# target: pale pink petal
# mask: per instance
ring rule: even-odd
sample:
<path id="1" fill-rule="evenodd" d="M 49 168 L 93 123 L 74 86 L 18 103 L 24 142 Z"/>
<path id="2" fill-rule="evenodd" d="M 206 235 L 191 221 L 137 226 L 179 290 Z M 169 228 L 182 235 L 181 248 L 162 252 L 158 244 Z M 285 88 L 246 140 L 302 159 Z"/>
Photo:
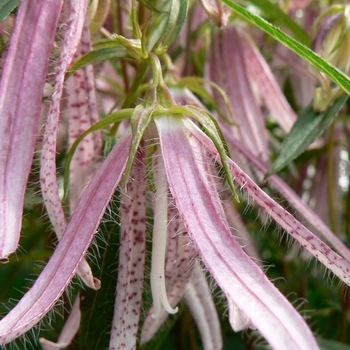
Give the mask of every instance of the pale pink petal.
<path id="1" fill-rule="evenodd" d="M 50 260 L 32 287 L 23 297 L 20 301 L 0 322 L 0 345 L 4 345 L 18 337 L 30 329 L 42 319 L 60 297 L 72 279 L 81 260 L 86 252 L 103 216 L 105 210 L 124 172 L 129 154 L 129 150 L 131 142 L 131 134 L 129 130 L 113 149 L 86 189 L 63 236 Z"/>
<path id="2" fill-rule="evenodd" d="M 204 350 L 217 350 L 222 348 L 222 341 L 220 321 L 212 297 L 211 292 L 207 283 L 205 276 L 199 263 L 196 262 L 193 269 L 190 281 L 186 286 L 184 297 L 191 313 L 195 321 L 200 333 Z"/>
<path id="3" fill-rule="evenodd" d="M 232 234 L 240 245 L 241 245 L 245 252 L 261 267 L 260 257 L 256 249 L 246 226 L 242 219 L 242 218 L 235 206 L 232 198 L 225 198 L 224 201 L 224 208 L 227 220 Z"/>
<path id="4" fill-rule="evenodd" d="M 121 225 L 118 278 L 116 291 L 117 293 L 115 302 L 114 313 L 109 349 L 114 350 L 122 349 L 127 350 L 132 349 L 136 349 L 136 344 L 138 332 L 138 326 L 142 303 L 142 294 L 143 290 L 146 242 L 146 175 L 145 150 L 140 150 L 137 154 L 130 175 L 130 179 L 127 185 L 127 192 L 121 194 L 121 207 L 120 211 L 121 219 Z"/>
<path id="5" fill-rule="evenodd" d="M 258 49 L 251 39 L 241 34 L 243 52 L 246 64 L 246 68 L 248 72 L 250 80 L 254 81 L 259 88 L 258 92 L 263 97 L 265 104 L 276 121 L 285 132 L 288 133 L 297 119 L 297 115 L 292 109 L 281 90 L 270 68 Z"/>
<path id="6" fill-rule="evenodd" d="M 255 328 L 252 324 L 250 320 L 246 315 L 246 314 L 239 309 L 229 297 L 228 299 L 229 317 L 229 321 L 233 330 L 237 332 L 248 328 Z"/>
<path id="7" fill-rule="evenodd" d="M 236 184 L 243 190 L 269 215 L 298 242 L 315 257 L 346 284 L 350 285 L 350 263 L 337 254 L 327 245 L 323 242 L 288 212 L 277 203 L 270 197 L 230 159 L 229 160 L 232 175 Z M 219 155 L 214 145 L 211 140 L 192 123 L 188 120 L 185 120 L 186 125 L 193 134 L 212 154 L 215 159 L 219 159 Z M 333 241 L 340 241 L 332 232 Z"/>
<path id="8" fill-rule="evenodd" d="M 96 91 L 94 81 L 94 75 L 93 66 L 90 65 L 78 71 L 66 81 L 66 93 L 68 109 L 69 133 L 69 146 L 71 147 L 78 137 L 93 125 L 99 121 L 99 117 L 97 108 Z M 71 213 L 73 212 L 82 193 L 91 178 L 101 162 L 101 153 L 102 141 L 100 132 L 98 131 L 87 135 L 76 150 L 71 162 L 69 182 L 69 196 Z M 92 50 L 88 20 L 86 20 L 83 29 L 81 40 L 75 58 L 75 60 Z"/>
<path id="9" fill-rule="evenodd" d="M 60 240 L 67 225 L 59 193 L 56 171 L 56 145 L 60 111 L 60 105 L 63 89 L 65 74 L 73 58 L 80 41 L 85 15 L 87 5 L 86 1 L 72 0 L 70 4 L 70 10 L 66 25 L 66 30 L 62 45 L 59 65 L 56 70 L 55 85 L 47 120 L 44 134 L 41 161 L 41 170 L 40 174 L 42 191 L 47 211 L 57 236 Z"/>
<path id="10" fill-rule="evenodd" d="M 257 156 L 262 157 L 265 161 L 269 159 L 269 152 L 264 117 L 254 95 L 247 75 L 241 42 L 236 30 L 234 27 L 228 27 L 215 35 L 214 45 L 210 62 L 210 78 L 221 87 L 225 90 L 231 104 L 235 120 L 233 121 L 238 125 L 233 128 L 238 128 L 242 140 Z M 221 98 L 213 91 L 215 97 L 223 111 L 227 109 Z"/>
<path id="11" fill-rule="evenodd" d="M 244 252 L 234 239 L 212 203 L 211 196 L 206 184 L 202 182 L 192 151 L 189 136 L 185 134 L 183 120 L 171 117 L 163 117 L 155 120 L 158 130 L 170 189 L 189 233 L 204 263 L 222 290 L 249 318 L 254 326 L 260 331 L 274 349 L 302 349 L 309 350 L 319 348 L 310 330 L 303 319 L 280 292 L 273 285 L 262 271 Z"/>
<path id="12" fill-rule="evenodd" d="M 57 343 L 52 342 L 46 339 L 42 338 L 39 339 L 40 343 L 44 350 L 54 350 L 63 349 L 67 347 L 72 341 L 77 333 L 79 329 L 81 317 L 80 306 L 80 295 L 78 294 L 74 303 L 72 309 L 69 314 L 68 318 L 60 335 Z"/>
<path id="13" fill-rule="evenodd" d="M 61 239 L 67 225 L 65 216 L 59 192 L 56 172 L 56 146 L 60 112 L 60 106 L 63 89 L 63 85 L 66 71 L 71 63 L 74 55 L 80 42 L 85 17 L 87 1 L 70 0 L 69 15 L 66 24 L 66 29 L 61 50 L 60 62 L 56 70 L 55 85 L 47 120 L 43 140 L 40 175 L 42 192 L 47 211 L 58 239 Z M 91 270 L 87 262 L 83 260 L 78 270 L 80 276 L 89 287 L 96 289 L 100 288 L 100 282 L 93 278 Z"/>
<path id="14" fill-rule="evenodd" d="M 302 200 L 278 175 L 273 175 L 268 178 L 268 180 L 283 197 L 286 198 L 293 208 L 310 224 L 347 260 L 350 261 L 350 251 L 346 245 L 337 237 L 313 210 L 306 204 Z M 224 135 L 228 143 L 233 145 L 246 156 L 253 166 L 264 174 L 268 173 L 268 168 L 258 157 L 254 156 L 252 152 L 247 149 L 243 144 L 233 137 L 223 129 Z"/>
<path id="15" fill-rule="evenodd" d="M 226 26 L 230 15 L 232 11 L 231 9 L 218 0 L 200 0 L 201 3 L 208 16 L 218 27 L 222 27 Z"/>
<path id="16" fill-rule="evenodd" d="M 43 91 L 50 57 L 63 0 L 37 0 L 34 7 L 32 0 L 23 0 L 20 5 L 14 31 L 11 38 L 10 47 L 1 80 L 0 95 L 0 213 L 1 220 L 0 231 L 0 259 L 7 261 L 7 256 L 16 250 L 18 243 L 22 221 L 23 204 L 27 181 L 31 166 L 38 129 Z"/>

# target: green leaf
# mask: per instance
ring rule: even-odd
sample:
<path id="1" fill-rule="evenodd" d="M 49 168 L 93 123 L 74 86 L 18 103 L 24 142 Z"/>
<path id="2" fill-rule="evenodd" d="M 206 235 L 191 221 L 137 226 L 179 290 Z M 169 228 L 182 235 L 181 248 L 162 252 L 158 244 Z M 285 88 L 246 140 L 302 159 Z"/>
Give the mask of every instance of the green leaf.
<path id="1" fill-rule="evenodd" d="M 245 19 L 259 28 L 280 42 L 315 67 L 323 72 L 349 94 L 350 94 L 350 80 L 348 76 L 332 65 L 323 59 L 317 54 L 288 35 L 262 18 L 245 9 L 241 6 L 229 0 L 220 0 Z"/>
<path id="2" fill-rule="evenodd" d="M 298 119 L 294 125 L 291 131 L 283 143 L 282 148 L 278 156 L 267 175 L 268 176 L 277 172 L 286 166 L 290 162 L 300 155 L 313 142 L 321 135 L 324 130 L 328 128 L 339 112 L 348 98 L 348 95 L 344 94 L 338 99 L 324 112 L 315 112 L 311 105 L 309 106 Z"/>
<path id="3" fill-rule="evenodd" d="M 170 46 L 178 37 L 183 26 L 187 18 L 187 14 L 188 10 L 189 2 L 188 0 L 181 0 L 180 3 L 180 7 L 175 26 L 174 26 L 173 30 L 167 39 L 165 43 L 165 47 L 166 49 L 170 47 Z"/>
<path id="4" fill-rule="evenodd" d="M 0 22 L 3 22 L 14 9 L 18 6 L 21 1 L 22 0 L 0 0 Z"/>
<path id="5" fill-rule="evenodd" d="M 115 45 L 111 47 L 105 47 L 94 50 L 88 53 L 77 60 L 70 68 L 66 75 L 66 80 L 78 70 L 86 66 L 100 62 L 106 60 L 113 58 L 129 58 L 129 56 L 126 49 L 120 45 Z"/>
<path id="6" fill-rule="evenodd" d="M 311 44 L 311 39 L 307 32 L 298 24 L 294 21 L 275 4 L 268 0 L 251 0 L 251 4 L 252 3 L 263 11 L 267 15 L 270 17 L 273 22 L 277 24 L 285 27 L 290 30 L 290 31 L 295 37 L 298 40 L 303 44 L 309 47 Z"/>

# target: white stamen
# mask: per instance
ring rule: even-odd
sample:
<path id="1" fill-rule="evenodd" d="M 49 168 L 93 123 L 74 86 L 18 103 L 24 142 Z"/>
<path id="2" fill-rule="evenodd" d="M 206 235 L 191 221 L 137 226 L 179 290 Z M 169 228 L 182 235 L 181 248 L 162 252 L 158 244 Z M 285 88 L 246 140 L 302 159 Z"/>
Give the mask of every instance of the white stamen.
<path id="1" fill-rule="evenodd" d="M 167 198 L 168 187 L 163 162 L 158 160 L 162 159 L 159 157 L 155 162 L 154 179 L 156 190 L 154 210 L 155 215 L 154 220 L 152 253 L 151 272 L 151 287 L 154 310 L 152 316 L 153 318 L 157 318 L 160 313 L 163 305 L 167 312 L 173 314 L 178 311 L 178 307 L 172 308 L 168 300 L 166 291 L 165 280 L 165 259 L 167 240 L 167 220 L 168 202 Z"/>

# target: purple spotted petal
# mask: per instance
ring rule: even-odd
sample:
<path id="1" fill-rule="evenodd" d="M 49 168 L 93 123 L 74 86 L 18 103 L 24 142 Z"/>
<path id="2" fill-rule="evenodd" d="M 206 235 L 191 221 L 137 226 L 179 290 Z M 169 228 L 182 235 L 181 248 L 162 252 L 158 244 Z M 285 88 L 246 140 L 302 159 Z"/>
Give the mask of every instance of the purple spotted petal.
<path id="1" fill-rule="evenodd" d="M 146 248 L 145 244 L 146 240 L 146 175 L 145 154 L 144 150 L 137 152 L 134 164 L 131 170 L 130 177 L 127 187 L 127 192 L 121 195 L 121 207 L 120 211 L 121 219 L 121 231 L 119 255 L 119 266 L 113 322 L 112 326 L 109 350 L 132 349 L 136 349 L 136 345 L 140 313 L 141 312 Z"/>
<path id="2" fill-rule="evenodd" d="M 229 158 L 230 169 L 235 182 L 243 190 L 269 215 L 296 240 L 308 251 L 346 284 L 350 285 L 350 263 L 336 253 L 288 212 L 277 203 L 262 190 L 256 184 L 252 179 L 248 176 Z M 217 159 L 220 157 L 212 141 L 191 122 L 186 121 L 186 125 L 193 134 L 212 154 Z M 330 234 L 336 238 L 333 233 Z"/>
<path id="3" fill-rule="evenodd" d="M 68 108 L 69 134 L 69 145 L 71 146 L 78 137 L 93 125 L 99 121 L 99 117 L 97 107 L 96 91 L 94 81 L 94 73 L 93 66 L 90 65 L 79 70 L 68 79 L 66 83 L 66 92 Z M 101 162 L 101 152 L 102 142 L 100 130 L 87 135 L 76 150 L 71 162 L 69 184 L 69 192 L 70 210 L 73 212 L 82 193 L 91 178 Z M 74 59 L 77 59 L 92 50 L 89 27 L 89 22 L 87 19 L 84 25 L 80 44 Z"/>
<path id="4" fill-rule="evenodd" d="M 304 203 L 300 197 L 277 175 L 273 175 L 268 178 L 268 180 L 284 198 L 286 198 L 293 208 L 309 223 L 345 258 L 350 262 L 350 250 L 329 228 L 314 211 L 312 211 L 308 205 Z M 244 146 L 244 145 L 223 129 L 224 135 L 228 143 L 233 145 L 251 162 L 253 166 L 264 174 L 268 172 L 268 167 L 263 162 Z"/>

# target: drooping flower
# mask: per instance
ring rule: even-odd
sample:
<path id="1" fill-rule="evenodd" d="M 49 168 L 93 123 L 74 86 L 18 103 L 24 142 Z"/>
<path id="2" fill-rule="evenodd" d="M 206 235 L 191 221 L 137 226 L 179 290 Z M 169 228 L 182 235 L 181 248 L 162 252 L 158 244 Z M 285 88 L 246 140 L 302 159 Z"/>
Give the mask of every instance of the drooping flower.
<path id="1" fill-rule="evenodd" d="M 144 288 L 146 252 L 147 220 L 152 226 L 152 257 L 150 279 L 153 304 L 142 326 L 141 343 L 146 342 L 153 337 L 169 313 L 177 313 L 179 300 L 184 297 L 198 325 L 205 349 L 220 349 L 222 345 L 219 321 L 206 281 L 206 270 L 220 287 L 227 300 L 231 325 L 234 330 L 256 327 L 275 349 L 318 349 L 317 344 L 307 324 L 295 309 L 270 281 L 260 267 L 239 244 L 231 231 L 222 197 L 232 205 L 232 197 L 238 198 L 234 184 L 244 191 L 267 213 L 307 250 L 346 283 L 350 283 L 350 265 L 315 236 L 257 186 L 254 182 L 229 156 L 215 120 L 208 112 L 195 106 L 182 106 L 175 103 L 162 78 L 162 70 L 158 59 L 152 52 L 138 57 L 153 67 L 153 80 L 145 95 L 142 103 L 132 110 L 117 111 L 120 120 L 130 117 L 130 121 L 123 124 L 125 131 L 86 187 L 76 204 L 70 222 L 66 223 L 58 191 L 54 158 L 59 105 L 64 77 L 72 53 L 63 50 L 56 80 L 55 92 L 44 144 L 42 183 L 49 193 L 53 182 L 53 197 L 45 197 L 54 226 L 57 207 L 62 219 L 57 221 L 56 233 L 61 233 L 61 239 L 50 260 L 31 289 L 27 292 L 14 309 L 0 321 L 0 345 L 6 344 L 36 325 L 54 305 L 67 287 L 81 264 L 115 190 L 119 185 L 121 204 L 120 208 L 121 226 L 117 290 L 113 323 L 110 330 L 110 349 L 136 349 Z M 67 335 L 67 324 L 60 340 L 64 345 L 72 339 L 72 334 Z M 74 330 L 80 314 L 77 305 L 73 312 Z M 76 49 L 80 38 L 69 35 Z M 96 131 L 102 123 L 97 123 L 89 131 Z M 139 40 L 132 51 L 138 53 Z M 225 182 L 230 186 L 223 192 Z M 153 214 L 150 219 L 146 209 Z M 90 286 L 95 287 L 93 279 Z M 254 137 L 259 133 L 255 130 Z"/>

